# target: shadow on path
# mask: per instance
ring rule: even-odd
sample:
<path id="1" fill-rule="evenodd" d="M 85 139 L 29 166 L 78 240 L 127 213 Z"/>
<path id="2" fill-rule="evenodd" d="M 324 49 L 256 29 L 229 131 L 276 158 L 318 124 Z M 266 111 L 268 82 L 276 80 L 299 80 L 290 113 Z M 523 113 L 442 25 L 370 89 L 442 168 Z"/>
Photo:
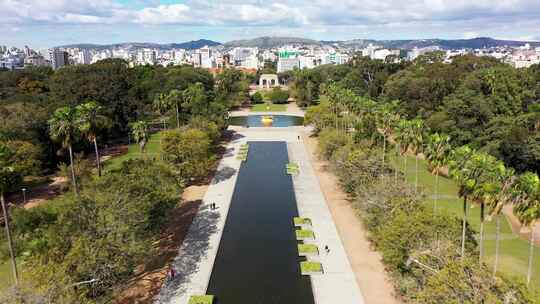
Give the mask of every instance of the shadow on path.
<path id="1" fill-rule="evenodd" d="M 209 240 L 210 236 L 217 232 L 217 224 L 220 214 L 207 208 L 201 208 L 191 226 L 187 235 L 172 264 L 177 273 L 175 278 L 171 280 L 167 280 L 164 284 L 154 302 L 155 303 L 170 303 L 174 296 L 181 295 L 186 292 L 188 286 L 192 275 L 198 272 L 198 266 L 202 258 L 208 254 Z"/>
<path id="2" fill-rule="evenodd" d="M 231 167 L 227 166 L 216 171 L 213 179 L 212 184 L 217 184 L 231 178 L 236 174 L 237 170 Z"/>

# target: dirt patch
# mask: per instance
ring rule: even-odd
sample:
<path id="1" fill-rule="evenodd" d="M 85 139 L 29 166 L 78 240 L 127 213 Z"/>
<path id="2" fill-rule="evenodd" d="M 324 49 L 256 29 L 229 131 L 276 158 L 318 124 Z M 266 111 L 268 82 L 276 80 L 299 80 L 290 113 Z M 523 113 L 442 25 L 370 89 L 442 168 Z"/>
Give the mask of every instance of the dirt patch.
<path id="1" fill-rule="evenodd" d="M 372 249 L 367 237 L 367 232 L 364 228 L 357 215 L 357 211 L 353 209 L 346 194 L 342 190 L 339 184 L 337 177 L 328 170 L 328 162 L 321 160 L 316 154 L 317 144 L 317 140 L 306 133 L 302 136 L 307 148 L 312 164 L 319 181 L 333 218 L 346 251 L 358 284 L 363 295 L 365 303 L 383 303 L 387 304 L 402 303 L 394 294 L 394 287 L 382 263 L 380 254 Z"/>
<path id="2" fill-rule="evenodd" d="M 170 221 L 162 232 L 158 241 L 154 244 L 156 251 L 152 258 L 138 268 L 134 277 L 123 287 L 115 303 L 118 304 L 151 304 L 154 296 L 159 292 L 166 277 L 168 268 L 178 253 L 178 249 L 181 245 L 188 232 L 190 226 L 197 213 L 208 186 L 190 186 L 185 189 L 182 196 L 182 203 L 174 210 Z"/>

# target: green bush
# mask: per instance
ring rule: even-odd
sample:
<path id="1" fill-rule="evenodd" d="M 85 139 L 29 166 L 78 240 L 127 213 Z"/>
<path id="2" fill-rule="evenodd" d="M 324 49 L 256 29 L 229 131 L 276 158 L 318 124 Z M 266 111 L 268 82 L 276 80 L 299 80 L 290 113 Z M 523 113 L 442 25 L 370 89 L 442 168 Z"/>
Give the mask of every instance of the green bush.
<path id="1" fill-rule="evenodd" d="M 283 104 L 288 102 L 289 95 L 288 91 L 285 91 L 278 87 L 274 87 L 271 92 L 268 93 L 269 100 L 273 103 L 278 104 Z"/>
<path id="2" fill-rule="evenodd" d="M 260 92 L 256 92 L 251 96 L 251 100 L 253 104 L 260 104 L 264 102 L 263 96 Z"/>
<path id="3" fill-rule="evenodd" d="M 207 176 L 215 160 L 215 156 L 212 152 L 212 144 L 208 134 L 201 130 L 192 128 L 183 128 L 164 132 L 162 138 L 162 150 L 166 161 L 174 166 L 180 177 L 195 180 L 203 178 Z"/>

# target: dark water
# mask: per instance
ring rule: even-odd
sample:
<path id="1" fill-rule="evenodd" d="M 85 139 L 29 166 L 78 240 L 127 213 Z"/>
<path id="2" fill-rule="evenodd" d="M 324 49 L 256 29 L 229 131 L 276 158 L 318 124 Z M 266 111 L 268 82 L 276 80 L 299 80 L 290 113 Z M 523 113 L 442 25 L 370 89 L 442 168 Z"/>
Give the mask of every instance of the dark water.
<path id="1" fill-rule="evenodd" d="M 207 294 L 216 295 L 219 304 L 265 304 L 269 303 L 292 304 L 314 304 L 309 277 L 301 275 L 292 218 L 298 215 L 291 177 L 285 173 L 285 166 L 288 161 L 286 142 L 250 142 L 248 161 L 243 164 L 240 170 L 217 256 L 209 284 Z"/>
<path id="2" fill-rule="evenodd" d="M 273 115 L 273 121 L 271 125 L 267 125 L 262 123 L 261 119 L 263 115 L 251 115 L 249 116 L 231 117 L 228 122 L 232 125 L 238 126 L 261 127 L 282 127 L 299 126 L 303 125 L 303 117 L 296 116 L 280 115 Z"/>

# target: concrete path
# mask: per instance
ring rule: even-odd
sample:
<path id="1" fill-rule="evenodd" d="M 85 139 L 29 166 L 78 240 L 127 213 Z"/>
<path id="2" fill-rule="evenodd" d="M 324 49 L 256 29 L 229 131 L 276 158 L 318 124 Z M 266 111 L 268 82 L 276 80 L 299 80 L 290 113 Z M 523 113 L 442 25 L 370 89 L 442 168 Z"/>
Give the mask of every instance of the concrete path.
<path id="1" fill-rule="evenodd" d="M 364 300 L 357 284 L 355 276 L 321 189 L 317 178 L 310 162 L 309 157 L 303 142 L 294 141 L 288 143 L 288 148 L 290 161 L 299 164 L 299 174 L 293 177 L 295 192 L 300 216 L 311 218 L 316 240 L 315 241 L 319 248 L 320 254 L 317 259 L 323 264 L 324 274 L 311 276 L 314 296 L 316 304 L 363 304 Z M 324 251 L 325 246 L 329 247 L 329 254 Z"/>
<path id="2" fill-rule="evenodd" d="M 166 281 L 160 292 L 155 299 L 153 303 L 182 304 L 187 304 L 191 295 L 205 295 L 206 291 L 221 238 L 241 162 L 236 157 L 239 146 L 246 141 L 239 138 L 227 146 L 227 151 L 219 165 L 215 176 L 204 197 L 203 203 L 200 208 L 198 213 L 190 227 L 187 235 L 181 246 L 173 263 L 177 276 L 172 280 Z M 217 210 L 211 210 L 209 206 L 212 202 L 217 205 Z"/>

